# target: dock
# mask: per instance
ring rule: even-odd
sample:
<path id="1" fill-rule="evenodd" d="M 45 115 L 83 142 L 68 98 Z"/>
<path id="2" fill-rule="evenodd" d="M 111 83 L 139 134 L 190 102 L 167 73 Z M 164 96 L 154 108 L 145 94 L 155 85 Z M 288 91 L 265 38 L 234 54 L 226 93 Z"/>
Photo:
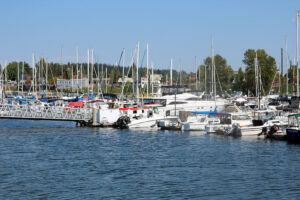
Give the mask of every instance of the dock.
<path id="1" fill-rule="evenodd" d="M 5 104 L 0 106 L 0 119 L 12 119 L 35 120 L 41 120 L 64 121 L 73 121 L 82 126 L 88 126 L 92 124 L 93 118 L 93 108 L 80 108 L 68 107 L 50 106 L 46 107 L 41 105 L 32 106 L 24 105 L 15 105 Z"/>

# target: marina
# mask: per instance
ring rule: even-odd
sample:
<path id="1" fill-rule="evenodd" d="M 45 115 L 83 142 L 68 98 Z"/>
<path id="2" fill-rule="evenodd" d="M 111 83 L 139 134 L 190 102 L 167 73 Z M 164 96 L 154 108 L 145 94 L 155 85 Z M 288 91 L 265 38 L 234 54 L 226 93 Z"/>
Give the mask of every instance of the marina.
<path id="1" fill-rule="evenodd" d="M 166 199 L 226 200 L 231 199 L 300 199 L 300 95 L 299 38 L 300 9 L 298 0 L 280 1 L 234 1 L 195 1 L 171 0 L 135 1 L 102 0 L 20 1 L 1 1 L 0 25 L 0 200 L 21 199 L 122 199 L 126 200 L 145 199 L 149 200 Z"/>

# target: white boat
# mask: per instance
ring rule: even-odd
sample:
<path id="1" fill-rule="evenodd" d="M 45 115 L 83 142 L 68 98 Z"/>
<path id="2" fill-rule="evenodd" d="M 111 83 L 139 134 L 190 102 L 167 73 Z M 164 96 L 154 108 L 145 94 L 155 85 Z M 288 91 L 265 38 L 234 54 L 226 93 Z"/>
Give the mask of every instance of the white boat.
<path id="1" fill-rule="evenodd" d="M 170 110 L 175 111 L 175 106 L 176 104 L 177 115 L 180 110 L 189 111 L 193 111 L 197 110 L 198 111 L 214 111 L 215 107 L 218 112 L 222 112 L 224 109 L 224 105 L 228 103 L 228 101 L 224 99 L 218 99 L 215 101 L 207 101 L 203 100 L 198 96 L 193 94 L 187 93 L 182 93 L 184 94 L 170 95 L 162 97 L 166 99 L 166 109 Z M 171 115 L 173 114 L 172 112 Z"/>
<path id="2" fill-rule="evenodd" d="M 158 126 L 162 129 L 160 130 L 181 130 L 182 123 L 178 116 L 169 116 L 157 121 L 158 122 Z"/>
<path id="3" fill-rule="evenodd" d="M 164 110 L 160 110 L 156 107 L 149 107 L 146 112 L 147 112 L 146 117 L 142 117 L 138 119 L 133 119 L 127 124 L 128 128 L 159 128 L 158 123 L 158 121 L 165 119 L 167 116 L 167 112 Z"/>
<path id="4" fill-rule="evenodd" d="M 204 116 L 204 115 L 193 121 L 191 119 L 190 121 L 183 124 L 181 130 L 186 131 L 205 131 L 205 127 L 209 124 L 209 125 L 220 124 L 220 119 L 214 117 Z"/>
<path id="5" fill-rule="evenodd" d="M 211 124 L 206 126 L 206 131 L 212 133 L 235 136 L 258 136 L 262 131 L 263 127 L 265 127 L 265 125 L 259 126 L 253 126 L 252 120 L 251 117 L 246 114 L 242 113 L 234 113 L 230 114 L 226 113 L 219 113 L 217 114 L 220 118 L 220 123 L 218 124 Z"/>
<path id="6" fill-rule="evenodd" d="M 145 129 L 153 128 L 157 128 L 155 129 L 160 128 L 157 125 L 157 121 L 160 120 L 164 119 L 166 117 L 160 116 L 154 116 L 152 117 L 139 119 L 131 121 L 128 125 L 128 128 L 147 128 Z"/>

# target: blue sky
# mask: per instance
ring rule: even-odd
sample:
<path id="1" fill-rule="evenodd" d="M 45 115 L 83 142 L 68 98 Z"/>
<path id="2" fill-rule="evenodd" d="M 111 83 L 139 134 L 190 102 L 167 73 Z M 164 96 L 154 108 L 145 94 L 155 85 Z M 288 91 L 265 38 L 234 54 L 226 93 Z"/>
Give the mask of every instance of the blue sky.
<path id="1" fill-rule="evenodd" d="M 235 69 L 243 65 L 242 61 L 245 50 L 249 48 L 257 49 L 262 48 L 279 62 L 280 56 L 280 48 L 284 46 L 284 37 L 288 37 L 288 51 L 291 58 L 295 58 L 296 40 L 296 10 L 300 8 L 299 0 L 280 1 L 276 0 L 178 0 L 154 0 L 150 1 L 136 0 L 111 1 L 89 0 L 42 0 L 1 0 L 0 5 L 0 64 L 14 60 L 25 60 L 31 63 L 31 56 L 33 51 L 39 57 L 46 57 L 51 61 L 59 61 L 62 45 L 64 61 L 75 61 L 75 48 L 78 43 L 81 62 L 86 60 L 87 48 L 94 48 L 95 56 L 99 58 L 101 62 L 113 64 L 117 62 L 123 48 L 127 50 L 126 57 L 127 62 L 138 40 L 141 44 L 141 51 L 144 51 L 147 42 L 150 48 L 150 60 L 154 62 L 156 68 L 168 68 L 172 57 L 174 61 L 174 69 L 179 68 L 179 60 L 182 60 L 183 68 L 188 71 L 194 70 L 194 56 L 198 57 L 200 64 L 204 58 L 211 55 L 210 42 L 212 36 L 214 38 L 215 52 L 226 58 L 228 63 Z"/>

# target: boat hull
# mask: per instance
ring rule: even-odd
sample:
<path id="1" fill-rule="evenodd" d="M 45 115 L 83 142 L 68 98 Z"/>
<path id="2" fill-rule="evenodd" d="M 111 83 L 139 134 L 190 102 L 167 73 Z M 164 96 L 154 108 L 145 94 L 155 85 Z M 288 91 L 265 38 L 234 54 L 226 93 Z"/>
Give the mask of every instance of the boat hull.
<path id="1" fill-rule="evenodd" d="M 289 142 L 295 142 L 299 143 L 300 141 L 300 130 L 296 129 L 286 129 L 286 137 Z"/>
<path id="2" fill-rule="evenodd" d="M 249 127 L 234 127 L 229 131 L 228 135 L 237 136 L 258 136 L 262 131 L 263 126 L 253 126 Z"/>
<path id="3" fill-rule="evenodd" d="M 187 123 L 183 125 L 182 128 L 183 131 L 205 131 L 206 124 L 204 123 Z"/>
<path id="4" fill-rule="evenodd" d="M 157 129 L 158 128 L 157 123 L 159 120 L 163 120 L 165 118 L 163 117 L 155 117 L 151 118 L 147 118 L 143 119 L 135 120 L 128 124 L 128 128 L 153 128 Z"/>

